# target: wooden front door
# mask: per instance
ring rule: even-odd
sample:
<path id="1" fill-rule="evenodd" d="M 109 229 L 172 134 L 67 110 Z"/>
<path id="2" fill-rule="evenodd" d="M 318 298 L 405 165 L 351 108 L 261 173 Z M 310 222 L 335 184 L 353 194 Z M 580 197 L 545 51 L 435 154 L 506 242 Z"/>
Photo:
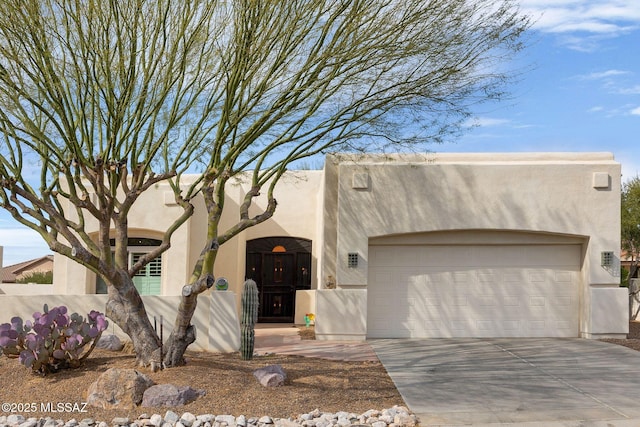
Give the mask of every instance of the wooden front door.
<path id="1" fill-rule="evenodd" d="M 246 271 L 246 278 L 254 280 L 258 286 L 260 302 L 258 316 L 258 321 L 264 323 L 293 323 L 295 316 L 295 301 L 296 291 L 300 289 L 310 289 L 311 281 L 310 273 L 311 267 L 311 260 L 310 241 L 287 237 L 255 239 L 247 243 Z"/>
<path id="2" fill-rule="evenodd" d="M 263 254 L 263 261 L 262 280 L 259 285 L 260 297 L 260 304 L 259 317 L 265 322 L 272 321 L 293 322 L 295 298 L 295 285 L 293 280 L 294 272 L 294 254 L 278 253 L 274 254 L 270 253 L 268 254 Z"/>

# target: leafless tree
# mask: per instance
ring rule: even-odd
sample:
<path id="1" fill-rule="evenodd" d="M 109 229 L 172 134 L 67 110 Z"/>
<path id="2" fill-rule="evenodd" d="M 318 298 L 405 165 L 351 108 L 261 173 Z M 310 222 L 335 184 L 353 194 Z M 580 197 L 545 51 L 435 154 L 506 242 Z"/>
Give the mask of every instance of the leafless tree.
<path id="1" fill-rule="evenodd" d="M 510 0 L 251 0 L 170 2 L 166 0 L 87 1 L 49 0 L 5 0 L 0 6 L 0 132 L 5 139 L 0 160 L 1 203 L 19 222 L 38 231 L 53 250 L 82 263 L 105 279 L 109 286 L 108 315 L 132 337 L 140 364 L 156 363 L 159 343 L 130 277 L 169 246 L 171 234 L 191 215 L 193 197 L 203 197 L 208 213 L 207 242 L 184 290 L 164 362 L 169 366 L 182 364 L 184 351 L 196 337 L 191 321 L 198 295 L 210 286 L 218 248 L 238 233 L 271 217 L 276 209 L 274 189 L 286 170 L 297 161 L 327 152 L 417 149 L 457 134 L 475 104 L 503 98 L 513 72 L 506 61 L 523 47 L 523 35 L 530 23 Z M 134 265 L 127 267 L 127 213 L 142 192 L 158 181 L 170 182 L 183 212 L 165 234 L 162 245 Z M 239 177 L 251 183 L 235 226 L 220 230 L 226 184 Z M 42 179 L 37 189 L 25 180 L 25 169 L 37 164 Z M 99 223 L 98 236 L 86 234 L 85 223 L 90 219 Z M 257 213 L 255 199 L 262 193 L 268 207 Z M 195 170 L 203 172 L 188 185 L 182 176 Z M 115 238 L 115 258 L 111 261 L 110 232 Z"/>

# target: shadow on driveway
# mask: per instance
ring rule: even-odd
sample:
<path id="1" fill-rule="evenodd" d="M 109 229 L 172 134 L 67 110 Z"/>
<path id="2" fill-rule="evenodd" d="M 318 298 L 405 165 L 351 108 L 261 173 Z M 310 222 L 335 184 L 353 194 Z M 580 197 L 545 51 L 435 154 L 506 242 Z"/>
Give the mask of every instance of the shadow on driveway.
<path id="1" fill-rule="evenodd" d="M 419 417 L 422 425 L 477 425 L 499 423 L 534 426 L 640 426 L 640 353 L 624 347 L 595 340 L 542 338 L 538 339 L 437 339 L 417 340 L 395 339 L 369 341 L 410 409 Z"/>

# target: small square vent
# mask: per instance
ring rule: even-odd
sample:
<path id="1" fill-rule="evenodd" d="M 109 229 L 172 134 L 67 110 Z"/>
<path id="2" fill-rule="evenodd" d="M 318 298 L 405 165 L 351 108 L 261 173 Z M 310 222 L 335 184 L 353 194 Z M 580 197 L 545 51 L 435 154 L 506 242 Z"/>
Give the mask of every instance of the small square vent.
<path id="1" fill-rule="evenodd" d="M 351 268 L 356 268 L 358 265 L 358 257 L 359 259 L 358 253 L 355 253 L 351 252 L 353 253 L 348 253 L 348 267 Z"/>
<path id="2" fill-rule="evenodd" d="M 614 258 L 614 253 L 609 251 L 603 251 L 605 252 L 601 252 L 601 266 L 605 267 L 609 267 L 613 266 Z"/>

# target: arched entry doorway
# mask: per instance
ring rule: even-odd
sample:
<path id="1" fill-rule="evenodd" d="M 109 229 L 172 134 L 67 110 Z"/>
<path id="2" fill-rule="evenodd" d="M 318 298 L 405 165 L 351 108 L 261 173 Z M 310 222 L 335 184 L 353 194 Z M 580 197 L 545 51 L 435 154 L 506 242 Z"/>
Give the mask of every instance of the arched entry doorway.
<path id="1" fill-rule="evenodd" d="M 293 323 L 295 313 L 295 295 L 297 290 L 311 289 L 311 241 L 306 239 L 287 237 L 267 237 L 248 241 L 246 252 L 246 277 L 256 281 L 260 295 L 260 302 L 258 318 L 258 322 L 274 322 Z"/>

